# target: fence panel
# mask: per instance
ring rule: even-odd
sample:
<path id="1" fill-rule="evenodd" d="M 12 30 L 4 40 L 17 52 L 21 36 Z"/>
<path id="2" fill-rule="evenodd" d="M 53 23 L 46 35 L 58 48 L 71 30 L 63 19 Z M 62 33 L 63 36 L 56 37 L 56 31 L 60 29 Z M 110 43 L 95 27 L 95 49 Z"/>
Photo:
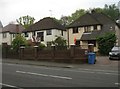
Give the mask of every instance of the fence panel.
<path id="1" fill-rule="evenodd" d="M 33 48 L 26 48 L 22 49 L 24 50 L 22 55 L 25 56 L 21 58 L 26 59 L 35 59 L 35 49 Z"/>

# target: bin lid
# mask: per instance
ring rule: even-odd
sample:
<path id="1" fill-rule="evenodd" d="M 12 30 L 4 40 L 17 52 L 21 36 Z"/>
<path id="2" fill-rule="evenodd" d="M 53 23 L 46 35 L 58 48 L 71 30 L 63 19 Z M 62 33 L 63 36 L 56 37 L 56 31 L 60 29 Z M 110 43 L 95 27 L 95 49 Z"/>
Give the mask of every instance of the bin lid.
<path id="1" fill-rule="evenodd" d="M 88 54 L 92 54 L 91 55 L 96 53 L 92 52 L 89 52 Z"/>

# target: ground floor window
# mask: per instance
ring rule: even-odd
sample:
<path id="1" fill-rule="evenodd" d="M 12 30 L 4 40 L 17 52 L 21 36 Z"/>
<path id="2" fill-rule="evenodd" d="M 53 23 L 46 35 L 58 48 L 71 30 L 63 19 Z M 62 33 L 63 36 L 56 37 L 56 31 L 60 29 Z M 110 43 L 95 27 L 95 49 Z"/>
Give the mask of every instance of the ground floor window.
<path id="1" fill-rule="evenodd" d="M 80 46 L 80 40 L 76 40 L 76 45 L 79 46 Z"/>
<path id="2" fill-rule="evenodd" d="M 96 40 L 90 40 L 89 39 L 88 44 L 94 44 L 94 47 L 96 47 Z"/>
<path id="3" fill-rule="evenodd" d="M 38 32 L 37 34 L 37 38 L 40 38 L 41 41 L 44 41 L 44 33 L 42 32 Z"/>
<path id="4" fill-rule="evenodd" d="M 53 42 L 47 42 L 47 47 L 51 47 L 52 43 Z"/>

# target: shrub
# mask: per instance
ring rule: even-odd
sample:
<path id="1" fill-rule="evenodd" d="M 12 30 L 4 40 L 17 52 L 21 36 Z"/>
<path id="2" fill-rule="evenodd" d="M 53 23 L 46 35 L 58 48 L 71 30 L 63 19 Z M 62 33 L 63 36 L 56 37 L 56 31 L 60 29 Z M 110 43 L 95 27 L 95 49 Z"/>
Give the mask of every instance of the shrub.
<path id="1" fill-rule="evenodd" d="M 57 37 L 52 43 L 56 46 L 68 46 L 66 44 L 66 40 L 65 39 L 61 37 Z"/>
<path id="2" fill-rule="evenodd" d="M 45 44 L 41 43 L 37 46 L 41 49 L 44 49 L 46 47 Z"/>
<path id="3" fill-rule="evenodd" d="M 12 46 L 13 50 L 14 50 L 18 52 L 20 46 L 22 45 L 26 45 L 26 39 L 22 36 L 19 34 L 17 34 L 15 38 L 12 42 Z"/>
<path id="4" fill-rule="evenodd" d="M 108 55 L 114 45 L 116 41 L 116 35 L 113 33 L 107 33 L 97 38 L 98 46 L 98 47 L 100 54 L 107 55 Z"/>
<path id="5" fill-rule="evenodd" d="M 56 49 L 61 49 L 59 50 L 66 49 L 67 49 L 66 40 L 62 37 L 59 36 L 51 43 L 54 44 Z"/>

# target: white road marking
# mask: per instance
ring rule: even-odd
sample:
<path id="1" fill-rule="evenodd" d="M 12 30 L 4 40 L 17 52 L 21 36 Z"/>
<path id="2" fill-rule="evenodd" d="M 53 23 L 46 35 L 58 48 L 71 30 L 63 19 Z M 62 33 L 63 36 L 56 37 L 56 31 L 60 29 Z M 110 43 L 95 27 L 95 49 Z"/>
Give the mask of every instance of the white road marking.
<path id="1" fill-rule="evenodd" d="M 57 78 L 68 79 L 69 80 L 73 78 L 68 77 L 64 77 L 60 76 L 48 75 L 51 77 Z"/>
<path id="2" fill-rule="evenodd" d="M 120 83 L 115 83 L 115 85 L 120 85 Z"/>
<path id="3" fill-rule="evenodd" d="M 18 89 L 22 89 L 24 88 L 19 88 L 16 86 L 11 85 L 7 84 L 0 83 L 0 85 L 7 86 L 5 87 L 10 87 Z"/>
<path id="4" fill-rule="evenodd" d="M 117 72 L 119 71 L 115 71 L 107 70 L 102 70 L 96 69 L 98 70 L 94 69 L 90 69 L 80 68 L 79 69 L 85 70 L 96 71 L 108 72 Z"/>
<path id="5" fill-rule="evenodd" d="M 73 78 L 60 76 L 50 75 L 42 74 L 29 72 L 19 71 L 15 71 L 18 73 L 30 74 L 35 75 L 47 77 L 59 78 L 64 79 L 68 79 L 69 80 Z"/>
<path id="6" fill-rule="evenodd" d="M 120 74 L 118 74 L 118 71 L 106 70 L 101 70 L 97 69 L 99 70 L 95 69 L 89 69 L 83 68 L 79 68 L 79 70 L 75 70 L 67 69 L 63 69 L 57 68 L 59 69 L 54 68 L 50 68 L 38 66 L 32 66 L 35 68 L 40 68 L 44 69 L 57 70 L 68 71 L 75 72 L 79 72 L 90 73 L 103 74 L 115 75 L 120 75 Z M 20 66 L 22 65 L 12 64 L 6 64 L 9 65 L 15 65 Z M 23 65 L 26 67 L 32 67 L 29 65 Z"/>
<path id="7" fill-rule="evenodd" d="M 95 72 L 98 74 L 102 74 L 113 75 L 120 75 L 115 73 L 110 73 L 102 72 Z"/>

